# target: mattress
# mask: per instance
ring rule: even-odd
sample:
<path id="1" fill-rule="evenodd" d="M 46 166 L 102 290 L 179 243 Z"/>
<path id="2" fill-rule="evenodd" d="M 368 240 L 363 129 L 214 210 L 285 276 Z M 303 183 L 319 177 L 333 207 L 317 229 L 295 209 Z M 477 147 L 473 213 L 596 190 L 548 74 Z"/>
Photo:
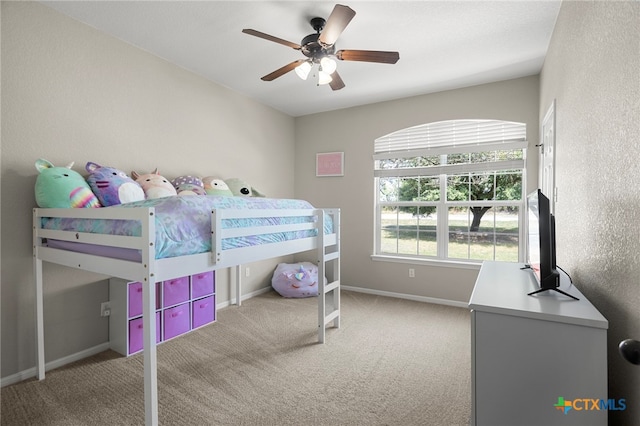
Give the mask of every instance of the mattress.
<path id="1" fill-rule="evenodd" d="M 197 254 L 211 251 L 211 210 L 216 209 L 314 209 L 312 205 L 305 200 L 246 197 L 210 196 L 174 196 L 140 201 L 102 208 L 107 209 L 147 207 L 155 208 L 156 241 L 155 246 L 157 259 Z M 42 228 L 47 229 L 112 235 L 133 236 L 141 236 L 141 223 L 137 221 L 106 219 L 54 218 L 42 218 Z M 222 240 L 222 250 L 272 243 L 316 236 L 318 231 L 311 229 L 257 235 L 253 236 L 226 238 Z M 114 248 L 89 244 L 52 240 L 48 240 L 46 246 L 130 260 L 137 260 L 141 257 L 139 251 Z M 306 216 L 235 219 L 222 219 L 221 224 L 222 228 L 237 228 L 270 225 L 282 225 L 309 222 L 313 222 L 315 218 Z M 332 233 L 331 218 L 325 214 L 324 233 Z"/>

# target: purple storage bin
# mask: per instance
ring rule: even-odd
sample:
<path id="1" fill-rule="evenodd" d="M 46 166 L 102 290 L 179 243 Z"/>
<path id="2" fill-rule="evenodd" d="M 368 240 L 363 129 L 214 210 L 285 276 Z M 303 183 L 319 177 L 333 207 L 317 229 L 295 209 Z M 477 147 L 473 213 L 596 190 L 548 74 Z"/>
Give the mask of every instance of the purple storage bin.
<path id="1" fill-rule="evenodd" d="M 128 284 L 128 293 L 129 299 L 128 316 L 129 318 L 137 316 L 142 314 L 143 295 L 142 294 L 142 282 L 133 282 Z"/>
<path id="2" fill-rule="evenodd" d="M 144 332 L 143 327 L 143 318 L 138 318 L 129 321 L 129 355 L 139 351 L 143 349 Z M 161 331 L 161 321 L 160 314 L 158 311 L 156 314 L 156 343 L 160 343 Z"/>
<path id="3" fill-rule="evenodd" d="M 189 276 L 163 281 L 163 307 L 170 307 L 185 302 L 189 300 Z"/>
<path id="4" fill-rule="evenodd" d="M 166 340 L 189 331 L 190 329 L 190 317 L 189 312 L 190 304 L 186 303 L 172 308 L 163 310 L 164 331 L 163 340 Z"/>
<path id="5" fill-rule="evenodd" d="M 142 282 L 132 282 L 128 284 L 128 290 L 129 304 L 128 309 L 129 319 L 137 316 L 142 315 L 143 307 Z M 160 301 L 161 297 L 160 290 L 160 283 L 156 283 L 156 309 L 160 309 Z"/>
<path id="6" fill-rule="evenodd" d="M 214 271 L 204 272 L 205 273 L 196 274 L 191 277 L 192 294 L 191 298 L 196 298 L 211 295 L 214 291 Z"/>
<path id="7" fill-rule="evenodd" d="M 205 298 L 193 301 L 192 304 L 192 320 L 193 328 L 196 328 L 211 322 L 215 321 L 215 296 L 210 296 Z"/>

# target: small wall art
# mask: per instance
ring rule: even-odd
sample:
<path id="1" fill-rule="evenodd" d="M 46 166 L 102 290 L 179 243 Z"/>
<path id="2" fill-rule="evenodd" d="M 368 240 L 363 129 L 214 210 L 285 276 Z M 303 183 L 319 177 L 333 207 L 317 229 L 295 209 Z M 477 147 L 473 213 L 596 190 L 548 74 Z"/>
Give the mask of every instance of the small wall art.
<path id="1" fill-rule="evenodd" d="M 340 176 L 344 176 L 344 152 L 329 152 L 325 153 L 316 153 L 316 177 Z"/>

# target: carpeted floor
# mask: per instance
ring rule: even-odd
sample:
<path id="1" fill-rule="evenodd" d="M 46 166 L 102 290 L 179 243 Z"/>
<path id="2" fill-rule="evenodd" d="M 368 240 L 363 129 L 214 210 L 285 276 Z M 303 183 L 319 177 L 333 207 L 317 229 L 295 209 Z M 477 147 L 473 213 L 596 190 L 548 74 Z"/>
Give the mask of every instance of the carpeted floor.
<path id="1" fill-rule="evenodd" d="M 316 344 L 316 299 L 285 299 L 272 292 L 247 300 L 241 307 L 232 306 L 218 311 L 218 322 L 158 346 L 159 420 L 165 425 L 469 425 L 471 394 L 470 371 L 470 318 L 466 309 L 342 291 L 342 328 L 328 330 L 325 345 Z M 49 372 L 43 382 L 33 379 L 1 389 L 1 425 L 144 425 L 142 354 L 124 358 L 110 350 L 95 356 Z"/>

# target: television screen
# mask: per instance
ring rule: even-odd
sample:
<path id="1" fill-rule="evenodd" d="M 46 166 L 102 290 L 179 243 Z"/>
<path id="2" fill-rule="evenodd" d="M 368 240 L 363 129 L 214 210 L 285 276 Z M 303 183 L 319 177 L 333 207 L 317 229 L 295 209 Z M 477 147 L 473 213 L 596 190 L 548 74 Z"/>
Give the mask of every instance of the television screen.
<path id="1" fill-rule="evenodd" d="M 555 242 L 555 222 L 550 210 L 550 200 L 538 189 L 527 196 L 528 223 L 528 246 L 527 255 L 528 265 L 533 271 L 540 288 L 544 289 L 555 288 L 559 286 L 559 274 L 556 269 Z"/>

